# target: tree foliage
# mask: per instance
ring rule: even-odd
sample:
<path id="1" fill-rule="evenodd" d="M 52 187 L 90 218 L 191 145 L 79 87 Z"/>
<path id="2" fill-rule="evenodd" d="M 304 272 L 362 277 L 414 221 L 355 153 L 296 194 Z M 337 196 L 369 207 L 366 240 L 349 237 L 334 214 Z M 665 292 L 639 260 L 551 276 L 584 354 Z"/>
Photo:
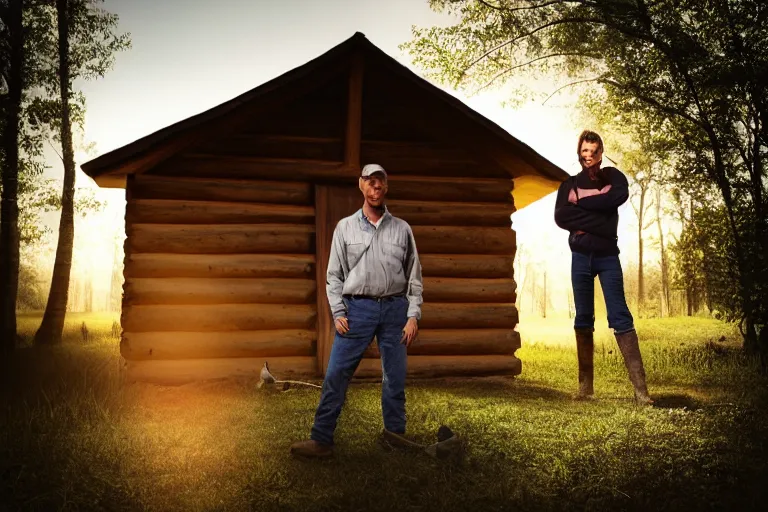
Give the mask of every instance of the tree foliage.
<path id="1" fill-rule="evenodd" d="M 760 352 L 766 364 L 768 359 L 768 271 L 768 177 L 765 166 L 768 147 L 768 4 L 758 0 L 431 0 L 432 8 L 454 14 L 459 21 L 451 27 L 413 28 L 414 40 L 404 45 L 417 62 L 439 79 L 457 86 L 476 87 L 525 72 L 561 74 L 573 82 L 589 83 L 605 93 L 605 101 L 624 114 L 645 119 L 659 132 L 667 134 L 677 161 L 675 178 L 715 189 L 726 222 L 718 227 L 730 243 L 725 245 L 736 268 L 738 301 L 726 303 L 729 317 L 740 319 L 748 351 Z"/>
<path id="2" fill-rule="evenodd" d="M 60 106 L 58 76 L 58 47 L 55 2 L 49 0 L 25 1 L 23 7 L 24 49 L 21 115 L 21 121 L 18 145 L 19 153 L 19 232 L 22 252 L 30 244 L 40 242 L 47 230 L 41 223 L 41 214 L 61 209 L 61 198 L 55 187 L 56 181 L 42 177 L 46 169 L 44 152 L 45 144 L 60 143 Z M 104 76 L 114 63 L 115 54 L 130 47 L 129 34 L 116 33 L 118 17 L 100 8 L 103 0 L 72 1 L 73 26 L 70 35 L 72 80 L 92 80 Z M 73 91 L 70 97 L 70 109 L 73 126 L 81 135 L 84 128 L 86 101 L 81 91 Z M 99 210 L 103 205 L 95 199 L 93 193 L 86 189 L 77 189 L 74 210 L 82 215 Z M 3 107 L 7 104 L 0 101 L 0 130 L 6 117 Z M 0 174 L 4 166 L 4 151 L 0 146 Z M 8 51 L 8 44 L 0 45 Z"/>
<path id="3" fill-rule="evenodd" d="M 0 0 L 0 127 L 4 143 L 0 149 L 0 171 L 10 169 L 3 181 L 13 184 L 2 191 L 4 208 L 10 213 L 3 224 L 13 224 L 14 228 L 5 231 L 21 234 L 12 236 L 13 244 L 3 244 L 0 286 L 4 291 L 16 289 L 19 267 L 18 260 L 19 244 L 38 242 L 45 233 L 38 223 L 41 214 L 53 208 L 60 208 L 65 197 L 54 198 L 51 181 L 41 177 L 45 167 L 43 156 L 44 143 L 61 142 L 62 96 L 60 86 L 58 31 L 56 2 L 52 0 Z M 101 77 L 113 65 L 115 53 L 130 47 L 129 35 L 117 32 L 117 16 L 102 9 L 103 0 L 68 0 L 69 28 L 68 42 L 69 48 L 68 83 Z M 69 90 L 66 96 L 70 120 L 76 131 L 82 132 L 85 110 L 85 99 L 81 92 Z M 11 331 L 15 332 L 15 299 L 0 300 L 2 338 L 12 340 Z M 69 193 L 65 200 L 76 211 L 100 206 L 87 191 L 81 191 L 78 198 Z M 18 30 L 8 30 L 12 19 L 20 20 Z M 21 9 L 21 17 L 12 18 L 13 9 Z M 21 210 L 15 214 L 17 203 Z"/>

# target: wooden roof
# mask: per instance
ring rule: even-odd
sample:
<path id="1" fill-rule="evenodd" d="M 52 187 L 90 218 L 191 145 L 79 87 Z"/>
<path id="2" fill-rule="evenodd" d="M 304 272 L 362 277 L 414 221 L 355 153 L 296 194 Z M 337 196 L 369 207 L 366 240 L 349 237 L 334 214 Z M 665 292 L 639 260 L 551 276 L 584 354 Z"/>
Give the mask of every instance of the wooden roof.
<path id="1" fill-rule="evenodd" d="M 524 200 L 515 193 L 516 202 L 527 204 L 556 189 L 569 175 L 527 145 L 511 135 L 498 125 L 470 108 L 462 102 L 414 73 L 370 42 L 363 34 L 358 33 L 315 59 L 218 106 L 157 131 L 122 147 L 100 156 L 82 165 L 82 170 L 102 186 L 122 186 L 125 175 L 143 172 L 189 147 L 197 141 L 194 134 L 213 133 L 236 115 L 238 111 L 288 95 L 298 98 L 316 88 L 322 77 L 349 66 L 354 58 L 361 55 L 368 66 L 373 65 L 383 69 L 389 74 L 411 82 L 471 122 L 479 134 L 491 141 L 501 154 L 506 153 L 525 163 L 526 170 L 520 173 L 519 164 L 513 173 L 512 164 L 508 168 L 511 177 L 515 179 L 515 190 L 522 192 L 521 188 L 527 188 Z"/>

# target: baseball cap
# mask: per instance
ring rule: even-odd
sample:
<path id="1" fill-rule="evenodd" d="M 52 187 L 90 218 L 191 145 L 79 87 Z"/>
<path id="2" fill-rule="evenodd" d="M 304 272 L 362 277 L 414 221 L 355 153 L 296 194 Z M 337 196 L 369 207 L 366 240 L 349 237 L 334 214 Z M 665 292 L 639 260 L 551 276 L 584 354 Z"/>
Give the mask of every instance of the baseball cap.
<path id="1" fill-rule="evenodd" d="M 386 179 L 387 177 L 387 173 L 381 165 L 377 164 L 368 164 L 363 167 L 361 174 L 361 177 L 366 178 L 364 177 L 369 177 L 378 172 L 383 174 Z"/>

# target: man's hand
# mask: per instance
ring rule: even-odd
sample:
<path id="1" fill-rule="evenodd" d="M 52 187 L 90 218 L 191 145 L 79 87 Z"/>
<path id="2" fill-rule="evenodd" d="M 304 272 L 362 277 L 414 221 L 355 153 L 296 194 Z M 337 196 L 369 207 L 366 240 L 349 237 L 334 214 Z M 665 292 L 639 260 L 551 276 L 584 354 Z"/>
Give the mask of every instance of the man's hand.
<path id="1" fill-rule="evenodd" d="M 401 339 L 401 343 L 404 343 L 408 348 L 412 342 L 416 339 L 418 332 L 418 325 L 416 317 L 409 317 L 403 330 L 403 334 Z"/>
<path id="2" fill-rule="evenodd" d="M 348 321 L 346 317 L 339 317 L 334 320 L 336 331 L 342 335 L 347 333 L 349 330 Z"/>

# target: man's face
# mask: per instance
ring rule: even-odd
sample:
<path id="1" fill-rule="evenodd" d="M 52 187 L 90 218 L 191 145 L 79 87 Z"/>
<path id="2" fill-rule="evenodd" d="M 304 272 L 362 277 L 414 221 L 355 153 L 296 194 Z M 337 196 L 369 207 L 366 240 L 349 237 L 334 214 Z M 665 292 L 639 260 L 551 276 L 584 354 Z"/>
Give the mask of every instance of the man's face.
<path id="1" fill-rule="evenodd" d="M 386 178 L 380 173 L 375 173 L 368 177 L 361 177 L 360 180 L 359 186 L 364 196 L 365 200 L 370 206 L 379 207 L 383 205 L 385 196 L 388 190 Z"/>
<path id="2" fill-rule="evenodd" d="M 585 167 L 590 167 L 597 163 L 601 162 L 602 158 L 602 151 L 599 150 L 599 144 L 595 142 L 595 143 L 584 141 L 583 140 L 580 151 L 580 155 L 582 162 Z"/>

